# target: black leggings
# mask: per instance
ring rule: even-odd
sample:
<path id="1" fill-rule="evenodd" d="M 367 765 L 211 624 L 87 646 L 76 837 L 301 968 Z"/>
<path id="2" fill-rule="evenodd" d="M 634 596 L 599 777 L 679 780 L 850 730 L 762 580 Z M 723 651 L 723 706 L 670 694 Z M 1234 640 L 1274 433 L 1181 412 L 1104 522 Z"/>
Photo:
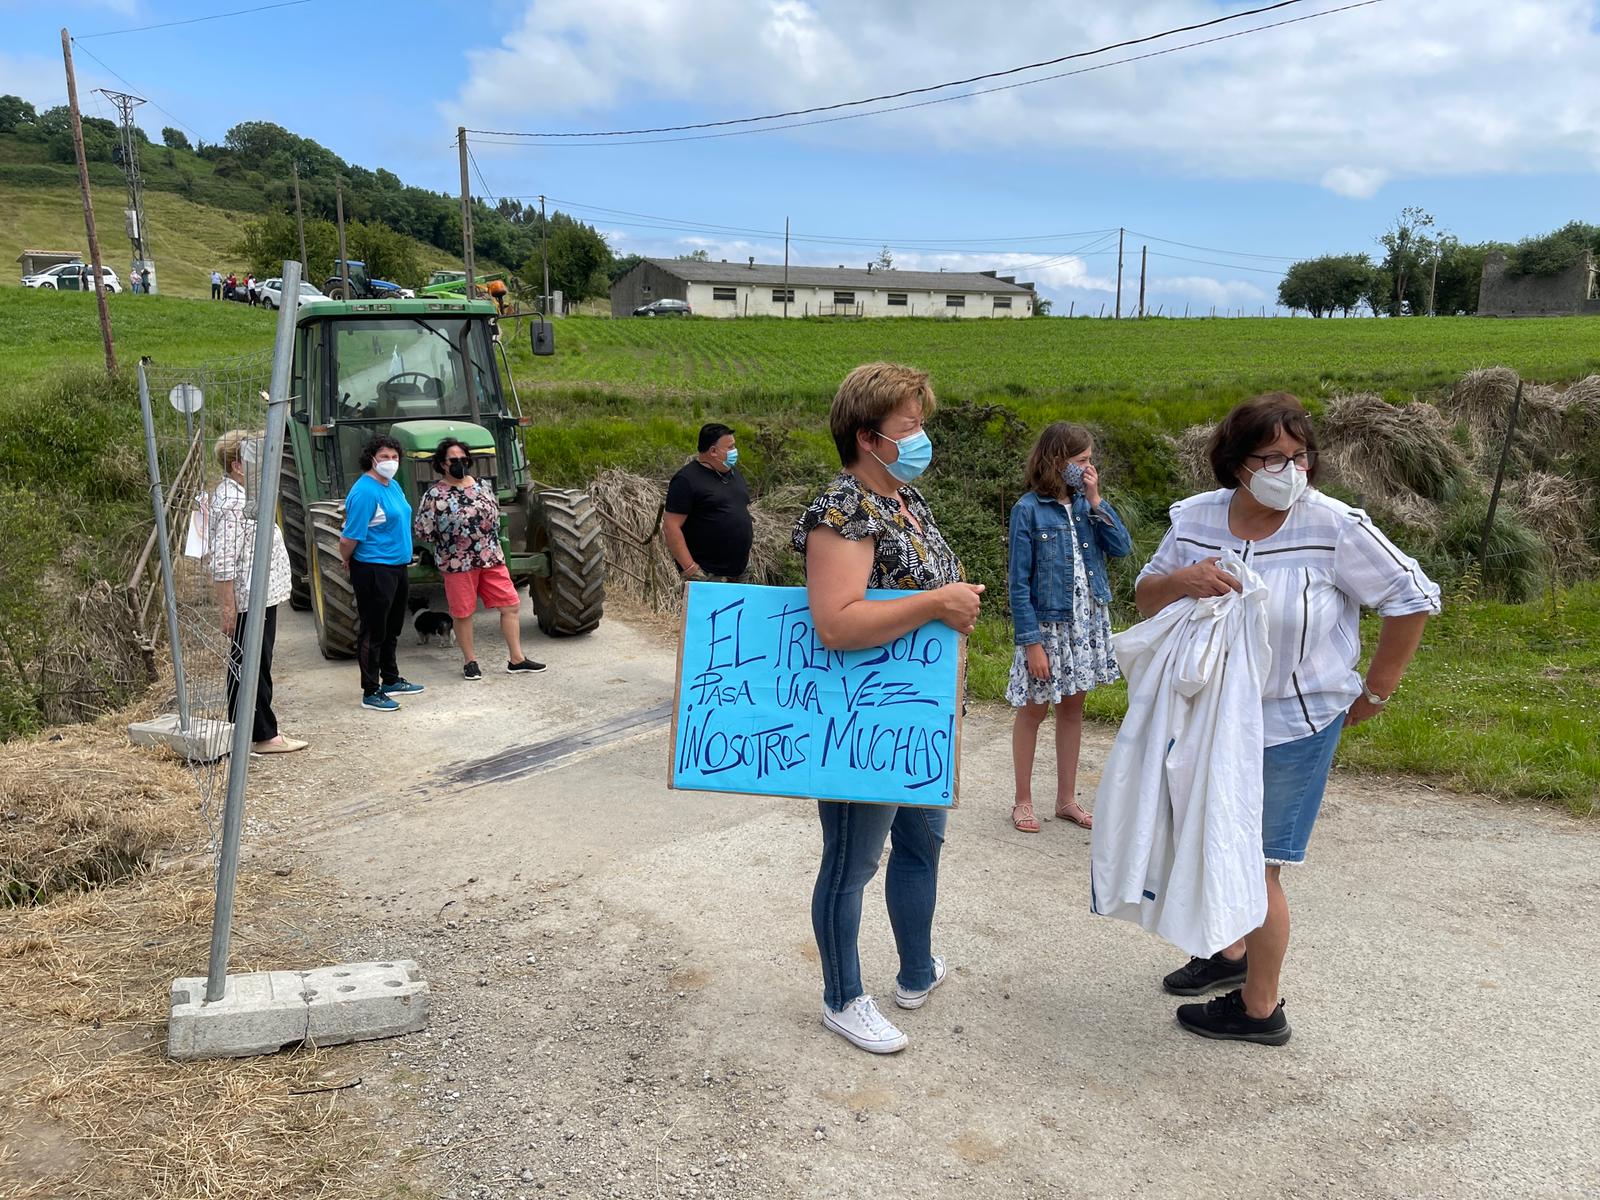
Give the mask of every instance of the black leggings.
<path id="1" fill-rule="evenodd" d="M 273 685 L 271 670 L 276 628 L 276 606 L 266 607 L 261 647 L 260 668 L 252 718 L 252 741 L 260 743 L 272 740 L 280 733 L 272 707 Z M 235 722 L 242 673 L 243 653 L 242 641 L 247 614 L 239 611 L 232 640 L 227 685 L 228 719 Z"/>
<path id="2" fill-rule="evenodd" d="M 352 560 L 350 569 L 359 617 L 357 652 L 363 695 L 375 695 L 382 686 L 396 683 L 401 678 L 396 658 L 398 639 L 404 627 L 407 612 L 408 580 L 406 566 L 369 563 Z"/>

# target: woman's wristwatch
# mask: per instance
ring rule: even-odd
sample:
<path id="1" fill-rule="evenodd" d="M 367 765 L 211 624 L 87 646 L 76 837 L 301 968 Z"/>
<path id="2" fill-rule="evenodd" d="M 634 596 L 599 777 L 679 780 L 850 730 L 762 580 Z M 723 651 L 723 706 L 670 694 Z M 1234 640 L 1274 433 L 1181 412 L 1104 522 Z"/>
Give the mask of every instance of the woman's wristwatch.
<path id="1" fill-rule="evenodd" d="M 1364 679 L 1361 684 L 1362 693 L 1364 697 L 1368 702 L 1376 707 L 1381 707 L 1387 704 L 1390 698 L 1392 698 L 1393 692 L 1390 697 L 1382 697 L 1373 692 Z"/>

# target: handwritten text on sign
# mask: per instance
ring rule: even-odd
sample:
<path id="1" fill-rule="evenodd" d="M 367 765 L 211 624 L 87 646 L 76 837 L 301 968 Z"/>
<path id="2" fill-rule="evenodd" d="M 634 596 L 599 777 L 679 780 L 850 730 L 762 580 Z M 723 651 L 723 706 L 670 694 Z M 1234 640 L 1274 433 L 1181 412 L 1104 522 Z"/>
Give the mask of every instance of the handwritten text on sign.
<path id="1" fill-rule="evenodd" d="M 954 806 L 962 659 L 959 635 L 940 622 L 930 623 L 880 648 L 839 652 L 825 648 L 813 629 L 805 589 L 703 583 L 688 585 L 674 726 L 672 785 L 677 788 L 945 807 Z M 868 599 L 887 599 L 906 593 L 870 590 Z"/>

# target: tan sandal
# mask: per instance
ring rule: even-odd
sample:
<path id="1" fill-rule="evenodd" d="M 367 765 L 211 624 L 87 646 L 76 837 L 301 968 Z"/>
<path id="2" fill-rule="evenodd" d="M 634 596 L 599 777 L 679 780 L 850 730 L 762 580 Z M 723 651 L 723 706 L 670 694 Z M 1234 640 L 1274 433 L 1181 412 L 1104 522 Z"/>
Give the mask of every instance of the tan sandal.
<path id="1" fill-rule="evenodd" d="M 1040 824 L 1033 811 L 1032 802 L 1012 805 L 1011 817 L 1014 828 L 1019 832 L 1032 833 L 1040 832 Z M 1025 814 L 1019 818 L 1019 813 Z"/>
<path id="2" fill-rule="evenodd" d="M 1077 801 L 1073 800 L 1066 805 L 1056 809 L 1054 814 L 1057 819 L 1066 820 L 1085 829 L 1092 829 L 1092 814 L 1081 806 Z"/>

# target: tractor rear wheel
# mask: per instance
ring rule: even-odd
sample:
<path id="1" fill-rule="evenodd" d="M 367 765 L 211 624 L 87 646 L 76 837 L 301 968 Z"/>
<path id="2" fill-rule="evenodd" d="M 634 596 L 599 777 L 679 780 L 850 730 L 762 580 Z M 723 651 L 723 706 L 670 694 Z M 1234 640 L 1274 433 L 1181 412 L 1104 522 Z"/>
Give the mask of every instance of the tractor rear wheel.
<path id="1" fill-rule="evenodd" d="M 343 567 L 339 546 L 343 523 L 341 507 L 337 502 L 314 502 L 309 508 L 310 530 L 310 578 L 312 606 L 320 649 L 324 657 L 332 659 L 355 657 L 359 623 L 358 613 L 352 580 Z"/>
<path id="2" fill-rule="evenodd" d="M 602 617 L 606 568 L 605 546 L 601 520 L 586 492 L 565 489 L 544 489 L 537 493 L 529 517 L 529 541 L 532 552 L 548 555 L 549 573 L 531 578 L 530 594 L 541 631 L 552 637 L 587 634 L 597 627 Z"/>
<path id="3" fill-rule="evenodd" d="M 326 295 L 331 299 L 338 300 L 342 300 L 346 299 L 345 290 L 342 283 L 337 281 L 327 285 L 325 289 Z"/>
<path id="4" fill-rule="evenodd" d="M 309 577 L 309 557 L 307 547 L 307 525 L 303 494 L 292 447 L 286 440 L 280 477 L 279 498 L 279 514 L 286 549 L 291 567 L 291 589 L 289 602 L 292 610 L 308 611 L 312 605 L 312 589 Z"/>

